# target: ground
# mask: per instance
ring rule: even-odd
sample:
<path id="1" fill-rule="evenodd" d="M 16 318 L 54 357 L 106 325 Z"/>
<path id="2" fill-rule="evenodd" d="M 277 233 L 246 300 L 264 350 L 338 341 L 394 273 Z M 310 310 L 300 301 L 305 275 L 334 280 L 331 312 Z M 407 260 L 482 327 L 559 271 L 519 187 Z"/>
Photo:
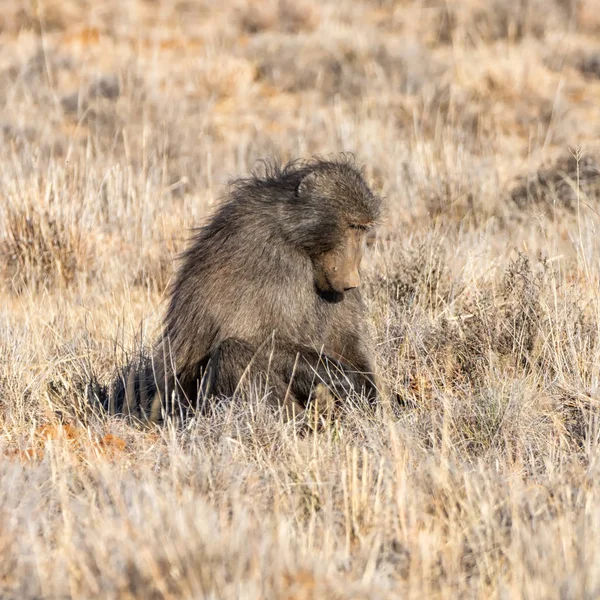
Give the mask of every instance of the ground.
<path id="1" fill-rule="evenodd" d="M 597 227 L 600 219 L 600 21 L 596 0 L 259 0 L 108 0 L 101 2 L 66 0 L 1 0 L 0 7 L 0 427 L 0 593 L 1 598 L 449 598 L 593 598 L 600 594 L 600 269 Z M 211 213 L 231 177 L 249 172 L 260 158 L 328 156 L 352 151 L 375 189 L 386 198 L 386 214 L 364 261 L 364 285 L 380 374 L 396 402 L 383 402 L 375 416 L 353 406 L 317 433 L 303 436 L 264 407 L 259 392 L 251 403 L 233 402 L 184 426 L 146 429 L 89 410 L 98 389 L 159 330 L 167 286 L 190 231 Z"/>

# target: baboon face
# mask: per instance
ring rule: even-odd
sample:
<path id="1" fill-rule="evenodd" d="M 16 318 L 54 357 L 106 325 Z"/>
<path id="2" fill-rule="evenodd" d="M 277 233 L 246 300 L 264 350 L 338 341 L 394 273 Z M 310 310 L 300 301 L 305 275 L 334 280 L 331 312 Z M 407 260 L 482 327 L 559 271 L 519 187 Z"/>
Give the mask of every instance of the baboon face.
<path id="1" fill-rule="evenodd" d="M 372 193 L 360 173 L 346 165 L 327 164 L 305 175 L 299 183 L 296 195 L 299 200 L 295 205 L 301 208 L 298 219 L 292 222 L 300 224 L 295 232 L 303 232 L 296 239 L 300 240 L 305 250 L 312 259 L 316 287 L 321 292 L 334 295 L 336 301 L 340 301 L 346 291 L 356 288 L 360 285 L 359 270 L 367 234 L 380 215 L 380 199 Z"/>
<path id="2" fill-rule="evenodd" d="M 337 247 L 314 258 L 313 262 L 315 270 L 315 282 L 319 290 L 323 292 L 334 292 L 342 294 L 347 291 L 356 288 L 360 285 L 360 277 L 359 270 L 368 229 L 364 224 L 354 224 L 347 227 L 340 243 Z"/>

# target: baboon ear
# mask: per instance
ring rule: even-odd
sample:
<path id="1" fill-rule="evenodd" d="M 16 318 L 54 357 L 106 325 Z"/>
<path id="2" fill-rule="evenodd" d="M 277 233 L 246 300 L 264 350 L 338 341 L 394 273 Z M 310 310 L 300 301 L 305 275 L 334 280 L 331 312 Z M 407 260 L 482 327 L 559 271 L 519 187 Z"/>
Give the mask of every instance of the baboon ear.
<path id="1" fill-rule="evenodd" d="M 313 171 L 303 177 L 298 186 L 296 192 L 296 196 L 301 197 L 306 196 L 310 191 L 315 189 L 319 178 L 319 175 L 317 171 Z"/>

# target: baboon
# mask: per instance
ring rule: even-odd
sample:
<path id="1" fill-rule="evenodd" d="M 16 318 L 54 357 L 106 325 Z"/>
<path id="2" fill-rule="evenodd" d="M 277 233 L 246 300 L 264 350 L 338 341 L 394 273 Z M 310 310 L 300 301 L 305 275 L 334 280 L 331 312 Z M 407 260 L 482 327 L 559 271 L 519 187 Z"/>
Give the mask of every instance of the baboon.
<path id="1" fill-rule="evenodd" d="M 334 160 L 293 161 L 283 166 L 266 163 L 264 172 L 230 182 L 228 194 L 207 224 L 196 232 L 171 285 L 162 335 L 147 366 L 131 370 L 112 399 L 112 408 L 153 421 L 159 420 L 174 393 L 180 408 L 203 406 L 209 398 L 234 395 L 242 379 L 262 378 L 274 403 L 298 415 L 309 405 L 317 383 L 324 385 L 340 400 L 355 391 L 373 402 L 377 395 L 360 284 L 359 268 L 366 236 L 380 216 L 381 200 L 368 186 L 354 161 L 344 156 Z"/>

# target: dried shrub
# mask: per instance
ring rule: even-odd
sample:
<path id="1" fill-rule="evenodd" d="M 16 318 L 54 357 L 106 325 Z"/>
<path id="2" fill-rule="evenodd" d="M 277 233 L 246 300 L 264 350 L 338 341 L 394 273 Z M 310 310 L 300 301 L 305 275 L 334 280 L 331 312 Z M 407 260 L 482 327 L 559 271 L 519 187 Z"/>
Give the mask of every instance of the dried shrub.
<path id="1" fill-rule="evenodd" d="M 121 95 L 121 87 L 118 76 L 114 74 L 107 75 L 98 77 L 89 85 L 88 94 L 90 98 L 103 98 L 111 100 L 115 100 Z"/>
<path id="2" fill-rule="evenodd" d="M 530 357 L 534 347 L 541 319 L 541 312 L 540 297 L 543 293 L 548 272 L 548 264 L 543 260 L 537 261 L 538 270 L 534 269 L 531 260 L 527 255 L 520 253 L 517 258 L 509 263 L 505 273 L 501 290 L 502 310 L 502 322 L 498 332 L 497 343 L 496 347 L 499 353 L 514 355 L 516 359 L 523 361 Z"/>
<path id="3" fill-rule="evenodd" d="M 542 301 L 550 274 L 547 262 L 541 259 L 534 261 L 527 255 L 520 253 L 506 267 L 503 278 L 497 292 L 493 296 L 490 291 L 474 293 L 460 304 L 463 318 L 457 321 L 459 332 L 456 354 L 457 363 L 461 371 L 469 380 L 481 383 L 481 379 L 491 366 L 503 365 L 503 358 L 508 359 L 502 368 L 511 369 L 530 367 L 538 339 L 542 329 L 546 325 L 542 308 Z"/>
<path id="4" fill-rule="evenodd" d="M 43 396 L 47 406 L 51 411 L 52 416 L 66 422 L 88 424 L 97 414 L 99 408 L 107 396 L 107 387 L 100 380 L 88 357 L 83 359 L 74 355 L 72 351 L 58 354 L 65 364 L 59 363 L 58 367 L 52 370 L 52 377 L 45 382 Z"/>
<path id="5" fill-rule="evenodd" d="M 432 277 L 435 268 L 429 267 L 421 272 L 417 263 L 406 269 L 403 280 L 396 284 L 396 297 L 389 295 L 390 300 L 401 303 L 388 329 L 387 337 L 395 342 L 388 346 L 394 356 L 401 355 L 406 362 L 400 363 L 393 357 L 382 355 L 390 368 L 397 369 L 399 379 L 414 390 L 416 373 L 427 372 L 430 380 L 426 387 L 431 391 L 434 386 L 480 387 L 492 367 L 512 370 L 531 367 L 542 328 L 555 326 L 543 320 L 541 302 L 549 275 L 547 263 L 541 259 L 534 263 L 525 254 L 519 254 L 507 267 L 498 291 L 494 294 L 489 289 L 472 291 L 459 296 L 454 307 L 455 317 L 449 318 L 443 314 L 437 319 L 422 313 L 439 296 L 426 286 L 428 281 L 442 282 L 444 277 Z M 438 262 L 439 254 L 434 254 L 438 266 L 447 263 L 444 259 Z M 423 256 L 423 251 L 416 251 L 415 256 Z M 447 307 L 447 301 L 437 305 Z"/>
<path id="6" fill-rule="evenodd" d="M 461 282 L 453 279 L 448 266 L 448 252 L 443 238 L 435 236 L 429 236 L 414 243 L 398 254 L 393 258 L 385 276 L 376 278 L 373 284 L 373 293 L 378 294 L 384 289 L 388 300 L 405 308 L 416 306 L 437 309 L 447 304 L 453 296 L 459 293 L 461 289 Z"/>
<path id="7" fill-rule="evenodd" d="M 404 90 L 410 94 L 418 93 L 431 79 L 434 74 L 439 75 L 445 68 L 417 40 L 402 40 L 392 44 L 383 44 L 375 39 L 356 37 L 351 30 L 342 29 L 332 35 L 333 39 L 316 34 L 288 39 L 283 38 L 274 40 L 259 38 L 250 46 L 250 55 L 255 56 L 258 62 L 258 77 L 279 90 L 294 93 L 309 90 L 318 91 L 327 98 L 338 94 L 347 99 L 361 97 L 366 93 L 386 89 L 390 86 Z"/>
<path id="8" fill-rule="evenodd" d="M 451 447 L 462 456 L 480 456 L 490 451 L 513 452 L 517 444 L 542 448 L 549 436 L 556 436 L 571 447 L 584 448 L 594 431 L 595 405 L 586 398 L 596 398 L 594 357 L 597 345 L 597 317 L 587 303 L 579 302 L 576 290 L 569 289 L 567 280 L 551 270 L 547 261 L 520 253 L 509 262 L 495 286 L 483 285 L 480 289 L 466 290 L 455 301 L 451 310 L 436 316 L 421 301 L 412 305 L 390 304 L 386 326 L 382 327 L 378 343 L 380 362 L 389 388 L 399 401 L 398 416 L 405 419 L 408 410 L 415 433 L 426 447 L 441 443 L 443 429 Z M 570 299 L 557 310 L 554 294 Z"/>
<path id="9" fill-rule="evenodd" d="M 457 37 L 465 42 L 473 44 L 508 39 L 518 42 L 528 35 L 538 38 L 543 38 L 549 30 L 564 30 L 573 22 L 576 15 L 577 0 L 494 0 L 490 2 L 441 3 L 437 13 L 437 24 L 438 40 L 444 43 L 450 43 Z"/>
<path id="10" fill-rule="evenodd" d="M 239 8 L 239 22 L 243 31 L 250 34 L 255 34 L 266 31 L 273 30 L 287 33 L 296 34 L 302 31 L 313 31 L 318 25 L 320 16 L 318 7 L 315 3 L 304 0 L 299 1 L 285 0 L 261 0 L 257 2 L 248 3 L 244 2 Z"/>
<path id="11" fill-rule="evenodd" d="M 600 79 L 600 52 L 596 52 L 585 56 L 581 59 L 578 66 L 580 70 L 583 74 L 591 77 Z"/>
<path id="12" fill-rule="evenodd" d="M 563 208 L 572 212 L 576 210 L 578 196 L 587 203 L 600 203 L 600 166 L 592 155 L 581 155 L 578 160 L 576 155 L 570 153 L 562 156 L 550 167 L 540 167 L 535 173 L 521 177 L 518 184 L 511 192 L 511 198 L 521 210 L 532 206 L 545 207 L 549 216 L 553 216 L 554 209 Z"/>
<path id="13" fill-rule="evenodd" d="M 199 68 L 189 75 L 190 85 L 194 86 L 194 94 L 199 100 L 218 99 L 247 95 L 256 75 L 254 65 L 248 60 L 225 55 L 221 55 L 217 57 L 207 57 L 199 64 Z"/>
<path id="14" fill-rule="evenodd" d="M 55 286 L 70 286 L 76 281 L 78 274 L 87 272 L 90 257 L 83 233 L 77 224 L 67 222 L 58 216 L 53 215 L 48 209 L 38 209 L 32 206 L 21 208 L 9 205 L 5 214 L 4 234 L 0 241 L 0 273 L 7 284 L 18 293 L 28 286 L 37 289 L 45 289 Z"/>

